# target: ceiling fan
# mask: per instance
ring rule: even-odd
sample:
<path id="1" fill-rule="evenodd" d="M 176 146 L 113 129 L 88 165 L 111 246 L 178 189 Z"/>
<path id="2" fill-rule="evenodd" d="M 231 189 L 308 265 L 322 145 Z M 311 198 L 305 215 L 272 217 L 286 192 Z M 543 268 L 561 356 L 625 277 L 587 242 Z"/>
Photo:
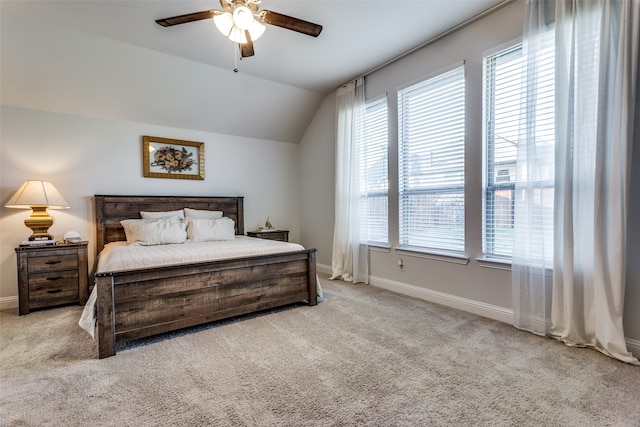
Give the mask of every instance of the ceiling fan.
<path id="1" fill-rule="evenodd" d="M 219 0 L 223 10 L 210 10 L 192 13 L 156 20 L 155 22 L 162 26 L 167 27 L 212 18 L 219 31 L 228 38 L 239 45 L 241 58 L 254 56 L 253 42 L 261 36 L 266 28 L 263 24 L 272 25 L 315 37 L 319 36 L 323 26 L 268 10 L 258 10 L 262 0 Z"/>

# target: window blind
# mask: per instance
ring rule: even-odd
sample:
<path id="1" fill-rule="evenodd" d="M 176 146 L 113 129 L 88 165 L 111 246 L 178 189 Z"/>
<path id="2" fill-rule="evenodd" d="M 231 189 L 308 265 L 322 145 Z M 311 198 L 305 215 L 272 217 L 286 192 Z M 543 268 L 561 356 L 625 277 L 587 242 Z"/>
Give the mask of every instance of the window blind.
<path id="1" fill-rule="evenodd" d="M 485 91 L 484 108 L 485 130 L 485 161 L 483 203 L 483 227 L 484 231 L 483 248 L 485 255 L 510 257 L 513 249 L 514 217 L 514 195 L 516 176 L 516 162 L 519 127 L 522 78 L 522 45 L 519 44 L 485 58 Z"/>
<path id="2" fill-rule="evenodd" d="M 399 120 L 399 238 L 401 246 L 460 252 L 464 252 L 464 171 L 465 115 L 465 96 L 464 65 L 399 91 L 398 96 Z"/>
<path id="3" fill-rule="evenodd" d="M 360 145 L 359 155 L 361 160 L 361 171 L 362 175 L 360 180 L 362 199 L 361 212 L 364 217 L 360 219 L 363 229 L 361 234 L 370 244 L 388 245 L 388 153 L 387 98 L 383 97 L 366 105 L 364 121 L 364 140 Z"/>
<path id="4" fill-rule="evenodd" d="M 553 194 L 555 123 L 554 78 L 555 68 L 553 42 L 553 34 L 551 30 L 544 40 L 546 47 L 537 59 L 535 80 L 526 78 L 526 69 L 523 59 L 522 45 L 518 44 L 486 57 L 484 61 L 484 130 L 483 225 L 483 251 L 486 256 L 510 258 L 513 252 L 514 226 L 514 210 L 516 186 L 526 183 L 535 187 L 537 202 L 543 208 L 538 211 L 547 218 L 553 216 Z M 516 167 L 520 139 L 526 137 L 527 133 L 529 138 L 535 138 L 535 149 L 530 153 L 520 153 L 520 156 L 536 155 L 536 170 L 527 171 L 526 166 Z M 539 248 L 539 254 L 553 254 L 549 248 Z M 544 231 L 552 237 L 553 229 Z M 540 239 L 549 242 L 553 239 Z"/>

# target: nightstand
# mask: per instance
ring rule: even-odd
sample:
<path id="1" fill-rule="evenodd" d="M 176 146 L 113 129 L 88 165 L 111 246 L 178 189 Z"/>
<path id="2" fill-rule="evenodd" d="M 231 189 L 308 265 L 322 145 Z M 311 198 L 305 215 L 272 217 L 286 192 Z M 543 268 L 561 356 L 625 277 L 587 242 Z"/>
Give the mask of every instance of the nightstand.
<path id="1" fill-rule="evenodd" d="M 246 236 L 279 241 L 288 242 L 288 238 L 289 230 L 263 230 L 261 231 L 248 231 Z"/>
<path id="2" fill-rule="evenodd" d="M 21 246 L 15 249 L 17 256 L 19 302 L 19 315 L 28 314 L 31 309 L 42 308 L 73 303 L 82 304 L 86 303 L 88 296 L 88 264 L 87 249 L 88 241 L 70 244 L 62 243 L 49 246 Z"/>

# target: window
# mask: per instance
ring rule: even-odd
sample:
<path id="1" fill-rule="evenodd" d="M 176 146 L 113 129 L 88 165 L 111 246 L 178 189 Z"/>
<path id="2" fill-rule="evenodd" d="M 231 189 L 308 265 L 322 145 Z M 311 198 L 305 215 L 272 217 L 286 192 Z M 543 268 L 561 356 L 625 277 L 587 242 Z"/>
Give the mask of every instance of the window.
<path id="1" fill-rule="evenodd" d="M 364 121 L 364 140 L 359 146 L 359 155 L 361 163 L 360 171 L 362 175 L 360 180 L 363 206 L 360 211 L 366 216 L 362 220 L 363 227 L 362 236 L 370 244 L 388 246 L 388 142 L 387 119 L 387 98 L 383 97 L 366 105 Z"/>
<path id="2" fill-rule="evenodd" d="M 541 55 L 537 81 L 537 98 L 535 102 L 524 105 L 525 70 L 523 64 L 522 44 L 518 44 L 486 57 L 484 61 L 484 153 L 483 202 L 483 251 L 485 256 L 508 258 L 512 257 L 514 229 L 514 199 L 516 183 L 525 180 L 526 170 L 519 171 L 522 177 L 518 182 L 516 166 L 518 140 L 523 131 L 521 123 L 526 114 L 525 108 L 534 108 L 526 120 L 535 120 L 536 156 L 540 158 L 553 158 L 555 125 L 553 31 L 548 36 L 549 48 Z M 539 202 L 545 215 L 553 215 L 553 164 L 539 162 L 535 186 L 538 190 Z"/>
<path id="3" fill-rule="evenodd" d="M 399 91 L 398 96 L 399 120 L 399 238 L 401 246 L 449 252 L 464 252 L 464 183 L 465 99 L 464 65 Z"/>
<path id="4" fill-rule="evenodd" d="M 522 65 L 522 46 L 519 44 L 510 48 L 485 58 L 484 115 L 485 125 L 483 213 L 483 251 L 485 255 L 511 257 L 513 243 L 515 173 L 520 113 L 520 100 Z"/>

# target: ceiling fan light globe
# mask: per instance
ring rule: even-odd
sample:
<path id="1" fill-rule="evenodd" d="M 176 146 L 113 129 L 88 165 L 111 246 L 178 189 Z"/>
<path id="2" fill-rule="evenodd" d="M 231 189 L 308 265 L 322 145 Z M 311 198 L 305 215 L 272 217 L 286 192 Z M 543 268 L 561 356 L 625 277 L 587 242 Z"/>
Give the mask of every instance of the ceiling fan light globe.
<path id="1" fill-rule="evenodd" d="M 254 22 L 253 14 L 250 9 L 244 6 L 239 6 L 234 9 L 233 16 L 233 21 L 236 26 L 242 30 L 249 30 Z"/>
<path id="2" fill-rule="evenodd" d="M 245 35 L 244 30 L 241 29 L 234 25 L 229 35 L 228 34 L 228 39 L 234 42 L 235 43 L 243 44 L 247 43 L 247 40 Z"/>
<path id="3" fill-rule="evenodd" d="M 266 26 L 260 23 L 256 20 L 255 21 L 254 19 L 253 24 L 249 30 L 248 30 L 253 41 L 257 40 L 264 33 Z"/>
<path id="4" fill-rule="evenodd" d="M 219 31 L 225 36 L 229 36 L 234 25 L 233 20 L 233 15 L 229 12 L 225 12 L 214 16 L 213 19 L 214 23 Z"/>

